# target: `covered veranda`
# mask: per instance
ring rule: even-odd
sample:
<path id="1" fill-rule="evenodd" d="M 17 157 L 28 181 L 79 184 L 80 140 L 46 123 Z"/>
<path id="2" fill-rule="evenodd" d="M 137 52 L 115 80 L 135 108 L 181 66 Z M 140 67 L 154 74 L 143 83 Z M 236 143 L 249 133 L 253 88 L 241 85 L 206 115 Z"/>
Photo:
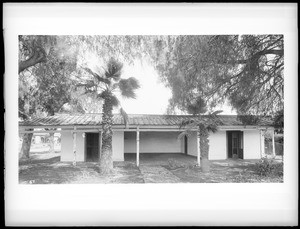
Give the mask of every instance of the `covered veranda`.
<path id="1" fill-rule="evenodd" d="M 101 126 L 97 125 L 56 125 L 48 121 L 47 123 L 41 123 L 43 122 L 25 124 L 19 126 L 19 134 L 34 133 L 60 133 L 64 138 L 64 134 L 69 134 L 72 136 L 72 140 L 71 144 L 68 144 L 68 148 L 72 148 L 72 152 L 73 156 L 72 161 L 73 165 L 75 166 L 77 162 L 82 161 L 82 157 L 77 153 L 79 153 L 78 148 L 81 146 L 78 146 L 78 138 L 86 138 L 87 134 L 91 133 L 95 133 L 99 134 L 99 148 L 98 152 L 100 157 L 100 151 L 102 144 L 102 131 Z M 189 154 L 187 152 L 183 153 L 184 149 L 179 149 L 183 151 L 175 153 L 173 156 L 172 151 L 161 153 L 160 151 L 149 153 L 141 152 L 141 148 L 143 148 L 143 143 L 141 138 L 144 133 L 164 133 L 168 135 L 178 136 L 184 129 L 180 129 L 176 126 L 169 127 L 163 126 L 153 128 L 153 126 L 135 126 L 131 125 L 131 127 L 125 129 L 124 126 L 118 125 L 113 125 L 113 133 L 131 133 L 134 137 L 134 152 L 129 154 L 123 149 L 124 158 L 126 161 L 129 157 L 131 161 L 134 157 L 135 162 L 138 167 L 144 158 L 158 158 L 153 155 L 165 154 L 163 157 L 169 154 L 170 159 L 179 155 L 183 156 L 187 156 Z M 193 144 L 197 144 L 196 151 L 193 156 L 189 156 L 187 157 L 193 160 L 200 166 L 200 155 L 199 138 L 195 137 L 195 143 Z M 173 141 L 184 142 L 184 139 L 177 139 L 177 137 L 174 137 Z M 85 157 L 83 161 L 87 161 Z M 197 135 L 195 129 L 195 136 Z M 160 140 L 164 142 L 164 139 Z M 84 145 L 86 142 L 84 139 Z M 119 144 L 125 144 L 124 142 Z M 180 146 L 181 148 L 185 146 Z M 62 151 L 64 150 L 62 146 Z M 180 145 L 183 143 L 179 143 Z"/>

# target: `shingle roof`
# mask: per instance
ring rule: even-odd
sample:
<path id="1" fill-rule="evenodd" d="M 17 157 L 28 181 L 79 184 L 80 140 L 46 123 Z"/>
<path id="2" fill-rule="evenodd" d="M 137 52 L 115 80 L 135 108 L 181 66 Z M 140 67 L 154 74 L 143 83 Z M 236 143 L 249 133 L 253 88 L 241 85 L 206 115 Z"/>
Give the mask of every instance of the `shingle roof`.
<path id="1" fill-rule="evenodd" d="M 98 113 L 99 114 L 83 114 L 75 115 L 63 114 L 59 114 L 52 116 L 41 118 L 34 118 L 31 120 L 24 121 L 19 123 L 20 126 L 32 126 L 30 127 L 39 126 L 75 126 L 73 125 L 80 126 L 88 126 L 86 125 L 94 126 L 101 125 L 101 119 L 102 115 Z M 142 125 L 151 126 L 178 126 L 184 120 L 192 119 L 199 117 L 188 115 L 158 115 L 136 114 L 128 114 L 129 120 L 129 125 L 135 125 L 144 126 Z M 247 123 L 240 121 L 237 115 L 218 115 L 222 122 L 224 126 L 235 126 L 254 125 L 249 122 Z M 264 126 L 268 126 L 272 125 L 271 120 L 265 117 L 259 117 L 259 121 L 256 125 Z M 114 114 L 113 119 L 114 125 L 124 125 L 124 121 L 120 114 Z M 205 115 L 201 116 L 205 118 Z"/>

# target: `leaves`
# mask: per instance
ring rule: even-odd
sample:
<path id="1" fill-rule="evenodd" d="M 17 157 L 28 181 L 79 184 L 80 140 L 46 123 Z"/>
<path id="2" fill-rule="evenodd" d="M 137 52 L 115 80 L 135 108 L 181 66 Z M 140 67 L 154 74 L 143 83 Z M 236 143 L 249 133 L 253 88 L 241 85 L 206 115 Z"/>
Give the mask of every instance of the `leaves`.
<path id="1" fill-rule="evenodd" d="M 207 111 L 206 104 L 206 103 L 202 97 L 198 96 L 195 100 L 190 102 L 190 103 L 187 107 L 187 109 L 186 107 L 188 113 L 191 114 L 195 115 L 199 114 L 204 113 Z"/>
<path id="2" fill-rule="evenodd" d="M 284 123 L 284 111 L 283 109 L 278 111 L 277 111 L 274 116 L 273 119 L 273 124 L 276 129 L 277 132 L 279 133 L 283 133 Z"/>
<path id="3" fill-rule="evenodd" d="M 260 120 L 261 119 L 257 116 L 253 115 L 238 115 L 237 118 L 239 120 L 245 125 L 258 125 Z"/>
<path id="4" fill-rule="evenodd" d="M 121 79 L 119 82 L 119 88 L 121 92 L 121 95 L 127 98 L 136 98 L 135 90 L 139 88 L 140 86 L 138 82 L 138 80 L 133 77 L 131 77 L 127 79 Z"/>
<path id="5" fill-rule="evenodd" d="M 61 56 L 61 49 L 56 46 L 58 40 L 66 39 L 64 37 L 50 36 L 19 36 L 20 58 L 19 56 L 21 62 L 29 59 L 33 52 L 37 51 L 37 47 L 45 49 L 47 53 L 47 62 L 30 66 L 19 74 L 19 110 L 24 113 L 19 116 L 25 117 L 24 114 L 29 118 L 36 115 L 53 115 L 54 113 L 59 111 L 64 104 L 70 102 L 71 98 L 71 92 L 73 89 L 73 81 L 68 77 L 76 71 L 76 64 L 74 64 L 74 57 L 65 56 Z"/>
<path id="6" fill-rule="evenodd" d="M 200 95 L 203 100 L 212 108 L 228 99 L 232 106 L 237 109 L 239 113 L 258 114 L 273 114 L 277 111 L 283 108 L 283 91 L 284 45 L 283 35 L 240 35 L 188 36 L 171 36 L 165 37 L 163 46 L 167 48 L 158 51 L 159 62 L 156 67 L 166 85 L 172 89 L 172 97 L 170 101 L 171 108 L 175 108 L 195 114 L 195 108 L 200 106 L 193 107 L 191 99 Z M 174 45 L 166 46 L 171 43 Z"/>
<path id="7" fill-rule="evenodd" d="M 102 91 L 99 95 L 98 93 L 97 98 L 100 98 L 104 100 L 109 102 L 113 107 L 115 107 L 119 106 L 120 103 L 117 97 L 109 91 L 107 90 Z"/>
<path id="8" fill-rule="evenodd" d="M 196 121 L 192 118 L 188 118 L 185 120 L 181 121 L 180 125 L 179 126 L 180 129 L 185 128 L 191 129 L 197 127 Z"/>
<path id="9" fill-rule="evenodd" d="M 184 120 L 181 122 L 179 127 L 180 129 L 185 128 L 189 130 L 195 130 L 195 128 L 197 128 L 210 132 L 215 132 L 218 130 L 218 126 L 222 125 L 223 123 L 221 119 L 217 116 L 218 113 L 223 111 L 219 111 L 206 115 L 193 116 Z"/>
<path id="10" fill-rule="evenodd" d="M 23 72 L 23 71 L 32 69 L 33 67 L 37 67 L 38 64 L 43 65 L 52 65 L 48 63 L 49 61 L 53 63 L 53 58 L 55 58 L 55 61 L 60 62 L 63 68 L 64 61 L 61 62 L 59 61 L 68 59 L 68 64 L 72 63 L 76 65 L 78 50 L 78 46 L 71 44 L 72 36 L 63 36 L 41 35 L 19 35 L 19 73 Z"/>
<path id="11" fill-rule="evenodd" d="M 187 129 L 185 130 L 178 135 L 177 139 L 180 140 L 186 136 L 186 137 L 190 137 L 192 134 L 194 132 L 189 129 Z"/>
<path id="12" fill-rule="evenodd" d="M 115 80 L 116 81 L 118 81 L 121 75 L 122 71 L 123 65 L 122 63 L 118 61 L 113 58 L 111 58 L 108 63 L 107 66 L 107 68 L 105 72 L 105 77 L 107 78 L 111 78 Z"/>
<path id="13" fill-rule="evenodd" d="M 86 68 L 82 68 L 96 79 L 98 83 L 102 82 L 109 85 L 111 83 L 109 79 L 104 78 L 100 76 L 96 73 L 91 70 L 92 69 Z"/>
<path id="14" fill-rule="evenodd" d="M 115 95 L 112 95 L 110 99 L 111 101 L 112 106 L 114 107 L 118 107 L 120 103 L 118 99 Z"/>
<path id="15" fill-rule="evenodd" d="M 88 68 L 83 68 L 87 73 L 93 76 L 96 81 L 97 82 L 86 79 L 83 79 L 84 83 L 77 84 L 78 87 L 83 87 L 86 93 L 96 94 L 98 99 L 99 98 L 103 100 L 112 107 L 118 107 L 120 104 L 119 100 L 114 93 L 115 89 L 119 88 L 122 96 L 129 98 L 135 98 L 135 89 L 139 88 L 139 84 L 137 80 L 133 77 L 126 79 L 120 79 L 122 70 L 123 64 L 117 60 L 112 58 L 108 61 L 105 71 L 104 76 L 99 75 Z M 124 116 L 126 118 L 125 112 L 122 108 L 120 111 Z M 104 88 L 99 85 L 103 83 L 105 83 Z M 115 82 L 111 81 L 112 78 Z"/>
<path id="16" fill-rule="evenodd" d="M 128 127 L 129 129 L 129 119 L 128 115 L 122 107 L 120 109 L 120 113 L 124 121 L 125 125 L 126 130 Z"/>

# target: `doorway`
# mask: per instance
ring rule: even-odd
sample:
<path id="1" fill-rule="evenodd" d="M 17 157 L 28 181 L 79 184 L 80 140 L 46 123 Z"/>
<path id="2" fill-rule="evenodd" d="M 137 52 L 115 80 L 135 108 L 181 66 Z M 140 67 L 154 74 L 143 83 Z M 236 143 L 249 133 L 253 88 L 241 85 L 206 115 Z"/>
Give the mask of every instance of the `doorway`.
<path id="1" fill-rule="evenodd" d="M 188 155 L 188 137 L 186 136 L 184 136 L 184 154 L 187 155 Z"/>
<path id="2" fill-rule="evenodd" d="M 239 158 L 242 159 L 244 158 L 243 149 L 243 132 L 241 131 L 227 131 L 227 146 L 228 158 L 231 158 L 235 159 Z"/>
<path id="3" fill-rule="evenodd" d="M 86 143 L 85 141 L 86 149 L 86 161 L 89 162 L 97 162 L 99 159 L 99 133 L 86 133 Z"/>

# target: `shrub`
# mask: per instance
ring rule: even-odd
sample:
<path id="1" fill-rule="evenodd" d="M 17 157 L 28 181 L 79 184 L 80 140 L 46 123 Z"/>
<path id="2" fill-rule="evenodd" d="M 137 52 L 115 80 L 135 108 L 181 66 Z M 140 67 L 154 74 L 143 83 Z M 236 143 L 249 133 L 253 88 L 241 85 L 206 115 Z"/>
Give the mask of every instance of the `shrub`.
<path id="1" fill-rule="evenodd" d="M 261 161 L 255 164 L 255 171 L 261 176 L 283 176 L 283 162 L 277 162 L 273 159 L 269 159 L 265 157 L 266 158 L 262 158 Z"/>
<path id="2" fill-rule="evenodd" d="M 273 173 L 275 176 L 283 176 L 283 162 L 278 163 L 274 164 L 274 168 Z"/>

